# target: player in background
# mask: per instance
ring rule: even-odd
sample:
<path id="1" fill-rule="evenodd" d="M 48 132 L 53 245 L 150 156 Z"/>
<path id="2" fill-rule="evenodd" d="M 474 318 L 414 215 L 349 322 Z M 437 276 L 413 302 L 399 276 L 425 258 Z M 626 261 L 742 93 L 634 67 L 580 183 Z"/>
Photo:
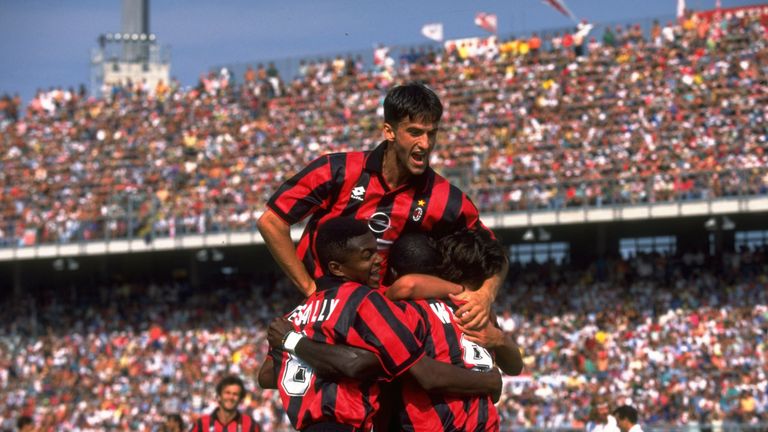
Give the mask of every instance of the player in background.
<path id="1" fill-rule="evenodd" d="M 390 380 L 406 372 L 424 389 L 462 394 L 499 394 L 501 377 L 496 371 L 476 372 L 438 362 L 424 356 L 425 327 L 418 313 L 405 304 L 394 304 L 372 287 L 378 286 L 381 258 L 377 251 L 377 242 L 366 223 L 352 218 L 335 218 L 324 223 L 318 231 L 316 247 L 319 261 L 328 273 L 316 280 L 317 290 L 288 316 L 294 331 L 281 332 L 277 337 L 271 326 L 269 338 L 272 349 L 259 374 L 259 383 L 265 388 L 277 386 L 285 409 L 294 427 L 303 431 L 326 430 L 371 430 L 374 413 L 378 410 L 380 387 L 377 379 L 363 380 L 340 376 L 328 379 L 316 374 L 312 364 L 313 355 L 301 349 L 325 349 L 339 344 L 370 351 L 382 372 L 381 379 Z"/>
<path id="2" fill-rule="evenodd" d="M 250 415 L 239 411 L 238 407 L 246 395 L 245 385 L 239 377 L 232 375 L 227 375 L 216 386 L 216 394 L 218 406 L 211 414 L 206 414 L 200 417 L 193 425 L 191 432 L 259 432 L 260 428 Z"/>

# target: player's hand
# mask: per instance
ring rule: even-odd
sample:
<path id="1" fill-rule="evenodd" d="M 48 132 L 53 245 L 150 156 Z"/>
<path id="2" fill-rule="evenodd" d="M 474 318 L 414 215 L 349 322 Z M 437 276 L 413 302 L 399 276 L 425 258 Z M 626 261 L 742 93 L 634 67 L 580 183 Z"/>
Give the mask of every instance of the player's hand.
<path id="1" fill-rule="evenodd" d="M 493 299 L 483 290 L 470 291 L 465 289 L 462 293 L 456 295 L 452 294 L 449 295 L 450 299 L 457 303 L 465 303 L 456 310 L 455 315 L 461 325 L 466 328 L 473 329 L 481 329 L 488 323 Z"/>
<path id="2" fill-rule="evenodd" d="M 504 341 L 504 334 L 502 330 L 490 323 L 489 323 L 480 329 L 476 329 L 459 326 L 466 339 L 483 347 L 490 349 L 503 345 Z"/>
<path id="3" fill-rule="evenodd" d="M 281 348 L 285 336 L 289 331 L 293 330 L 293 326 L 290 321 L 283 317 L 278 317 L 271 322 L 268 329 L 267 336 L 269 344 L 272 348 Z"/>
<path id="4" fill-rule="evenodd" d="M 314 280 L 311 280 L 310 283 L 303 288 L 299 287 L 302 292 L 307 298 L 316 292 L 316 284 Z"/>

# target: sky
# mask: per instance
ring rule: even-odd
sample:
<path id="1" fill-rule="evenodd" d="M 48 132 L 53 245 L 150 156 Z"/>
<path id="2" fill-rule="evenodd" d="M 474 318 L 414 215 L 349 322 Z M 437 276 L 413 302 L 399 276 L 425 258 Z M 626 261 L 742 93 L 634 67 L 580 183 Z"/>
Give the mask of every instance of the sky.
<path id="1" fill-rule="evenodd" d="M 375 45 L 414 45 L 430 42 L 420 34 L 423 24 L 442 21 L 446 39 L 488 35 L 485 31 L 473 24 L 475 12 L 495 13 L 498 17 L 500 35 L 527 34 L 531 31 L 571 27 L 574 23 L 540 0 L 259 0 L 150 0 L 150 29 L 160 44 L 170 46 L 172 75 L 184 85 L 194 85 L 200 74 L 217 65 L 263 62 L 291 57 L 313 58 L 323 55 L 371 50 Z M 76 86 L 90 83 L 90 50 L 97 46 L 98 34 L 120 31 L 122 0 L 0 0 L 0 95 L 19 93 L 26 103 L 39 88 Z M 631 22 L 658 17 L 667 20 L 674 16 L 678 0 L 565 0 L 576 17 L 596 23 Z M 686 5 L 694 10 L 714 8 L 715 0 L 687 0 Z M 760 1 L 738 0 L 721 0 L 723 7 L 765 3 Z"/>

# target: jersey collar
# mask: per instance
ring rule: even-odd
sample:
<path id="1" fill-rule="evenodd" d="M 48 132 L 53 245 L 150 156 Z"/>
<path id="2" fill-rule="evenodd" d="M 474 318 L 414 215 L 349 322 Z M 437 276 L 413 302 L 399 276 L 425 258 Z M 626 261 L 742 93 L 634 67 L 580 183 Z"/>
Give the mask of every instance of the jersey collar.
<path id="1" fill-rule="evenodd" d="M 365 158 L 365 170 L 371 172 L 381 175 L 383 174 L 383 162 L 388 143 L 385 139 L 372 150 L 368 152 Z M 432 167 L 428 167 L 424 173 L 415 178 L 412 184 L 416 190 L 422 191 L 426 191 L 434 174 Z"/>
<path id="2" fill-rule="evenodd" d="M 218 406 L 217 408 L 215 408 L 211 415 L 211 419 L 212 423 L 214 422 L 218 422 L 223 425 L 225 429 L 226 429 L 228 425 L 234 422 L 237 424 L 241 421 L 240 420 L 241 414 L 239 410 L 236 411 L 236 414 L 230 422 L 225 425 L 222 424 L 218 419 L 217 414 L 219 410 Z"/>

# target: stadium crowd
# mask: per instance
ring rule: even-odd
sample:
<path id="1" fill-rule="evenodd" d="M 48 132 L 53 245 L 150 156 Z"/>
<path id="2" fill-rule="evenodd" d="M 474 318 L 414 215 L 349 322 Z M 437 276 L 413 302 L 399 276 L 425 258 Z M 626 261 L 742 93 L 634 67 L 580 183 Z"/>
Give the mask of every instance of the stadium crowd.
<path id="1" fill-rule="evenodd" d="M 543 427 L 582 428 L 590 419 L 590 406 L 597 396 L 609 399 L 613 405 L 631 404 L 640 410 L 644 426 L 768 422 L 768 250 L 764 248 L 725 255 L 720 262 L 699 253 L 676 256 L 642 255 L 632 258 L 599 260 L 587 268 L 545 263 L 513 268 L 496 305 L 502 328 L 514 336 L 525 352 L 525 368 L 521 377 L 508 378 L 499 408 L 504 428 Z M 224 374 L 233 373 L 245 377 L 249 390 L 242 407 L 268 431 L 290 428 L 275 391 L 257 389 L 254 377 L 266 354 L 265 327 L 276 314 L 288 311 L 298 301 L 296 289 L 280 276 L 266 276 L 253 280 L 233 279 L 227 284 L 195 291 L 184 284 L 128 282 L 51 292 L 2 305 L 0 341 L 0 429 L 10 429 L 18 416 L 31 415 L 42 431 L 157 430 L 165 414 L 181 413 L 187 424 L 215 407 L 213 386 Z"/>
<path id="2" fill-rule="evenodd" d="M 22 109 L 18 96 L 0 98 L 0 246 L 110 238 L 167 236 L 228 230 L 251 230 L 273 189 L 310 160 L 326 152 L 370 148 L 380 139 L 381 101 L 391 83 L 421 79 L 435 89 L 447 105 L 433 166 L 463 186 L 482 211 L 508 211 L 588 205 L 628 204 L 768 193 L 768 167 L 766 124 L 768 57 L 765 16 L 716 16 L 711 21 L 692 14 L 679 23 L 655 24 L 647 35 L 637 26 L 607 28 L 600 40 L 578 32 L 461 44 L 444 50 L 416 49 L 394 56 L 380 49 L 371 69 L 358 57 L 302 62 L 296 78 L 282 78 L 273 64 L 248 69 L 240 80 L 226 69 L 201 75 L 198 86 L 184 89 L 176 80 L 149 88 L 144 82 L 106 88 L 103 98 L 88 97 L 84 88 L 41 91 Z"/>

